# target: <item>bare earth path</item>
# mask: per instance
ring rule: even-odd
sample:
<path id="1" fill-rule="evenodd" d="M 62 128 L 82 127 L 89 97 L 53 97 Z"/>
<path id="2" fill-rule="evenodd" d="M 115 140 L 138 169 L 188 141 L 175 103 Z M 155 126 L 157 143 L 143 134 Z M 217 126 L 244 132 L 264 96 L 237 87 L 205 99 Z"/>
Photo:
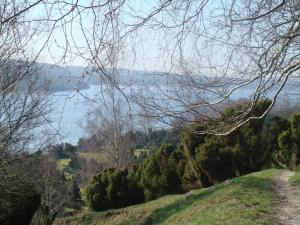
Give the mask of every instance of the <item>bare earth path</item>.
<path id="1" fill-rule="evenodd" d="M 284 225 L 300 225 L 300 191 L 290 185 L 289 180 L 294 174 L 294 173 L 295 172 L 286 170 L 282 172 L 274 179 L 275 183 L 275 189 L 278 197 L 277 201 L 277 208 L 275 217 L 279 224 Z"/>

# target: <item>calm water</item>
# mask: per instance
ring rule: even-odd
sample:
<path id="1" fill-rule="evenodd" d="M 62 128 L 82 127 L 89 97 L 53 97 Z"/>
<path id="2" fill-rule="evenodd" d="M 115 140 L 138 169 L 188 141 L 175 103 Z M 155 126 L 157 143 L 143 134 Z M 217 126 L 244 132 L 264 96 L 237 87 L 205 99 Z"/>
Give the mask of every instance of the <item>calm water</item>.
<path id="1" fill-rule="evenodd" d="M 68 142 L 73 144 L 77 144 L 79 138 L 87 136 L 85 131 L 84 131 L 83 127 L 87 114 L 92 108 L 90 102 L 87 98 L 93 99 L 97 97 L 98 89 L 100 87 L 94 86 L 90 86 L 90 88 L 79 92 L 75 91 L 57 92 L 54 93 L 53 101 L 53 105 L 52 107 L 54 110 L 50 116 L 51 118 L 53 129 L 59 131 L 59 141 Z"/>
<path id="2" fill-rule="evenodd" d="M 53 108 L 55 109 L 50 116 L 52 121 L 51 125 L 53 129 L 59 130 L 60 135 L 57 141 L 60 142 L 68 142 L 73 144 L 77 144 L 79 138 L 87 136 L 83 127 L 86 118 L 89 111 L 96 105 L 94 101 L 101 98 L 100 90 L 100 86 L 95 85 L 91 85 L 89 89 L 83 90 L 79 92 L 75 91 L 59 92 L 54 92 L 53 103 Z M 298 88 L 287 86 L 280 95 L 284 97 L 288 92 L 291 105 L 297 99 L 300 92 Z M 253 89 L 247 88 L 234 92 L 232 96 L 233 99 L 244 98 L 248 97 L 252 93 Z"/>

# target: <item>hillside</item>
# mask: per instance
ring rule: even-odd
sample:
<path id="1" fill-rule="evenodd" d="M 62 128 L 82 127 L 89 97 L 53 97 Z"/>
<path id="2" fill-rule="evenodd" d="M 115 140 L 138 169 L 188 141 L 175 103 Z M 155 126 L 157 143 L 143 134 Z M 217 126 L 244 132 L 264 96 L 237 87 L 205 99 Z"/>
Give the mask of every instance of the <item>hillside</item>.
<path id="1" fill-rule="evenodd" d="M 75 216 L 61 219 L 56 221 L 55 225 L 128 225 L 156 224 L 159 225 L 166 224 L 170 225 L 181 224 L 208 224 L 212 225 L 217 224 L 248 224 L 274 224 L 274 218 L 270 215 L 274 215 L 276 195 L 273 188 L 273 178 L 281 172 L 280 170 L 270 169 L 264 171 L 251 174 L 233 179 L 206 189 L 195 190 L 185 194 L 179 195 L 169 195 L 150 202 L 116 210 L 110 210 L 102 212 L 93 212 L 86 210 Z"/>
<path id="2" fill-rule="evenodd" d="M 101 84 L 101 73 L 99 74 L 95 73 L 93 68 L 89 67 L 79 66 L 61 66 L 52 64 L 42 63 L 36 63 L 36 67 L 34 71 L 37 71 L 39 75 L 39 81 L 42 85 L 45 81 L 50 81 L 50 87 L 52 91 L 70 91 L 86 89 L 91 85 L 97 85 Z M 167 84 L 168 80 L 165 75 L 163 77 L 161 72 L 132 70 L 119 68 L 117 71 L 117 75 L 121 85 L 127 86 L 128 84 L 141 86 L 146 84 L 147 86 L 154 85 L 156 80 L 159 79 L 159 82 Z M 106 69 L 107 74 L 111 73 L 111 69 Z M 178 75 L 174 74 L 170 75 L 175 76 L 178 78 Z"/>

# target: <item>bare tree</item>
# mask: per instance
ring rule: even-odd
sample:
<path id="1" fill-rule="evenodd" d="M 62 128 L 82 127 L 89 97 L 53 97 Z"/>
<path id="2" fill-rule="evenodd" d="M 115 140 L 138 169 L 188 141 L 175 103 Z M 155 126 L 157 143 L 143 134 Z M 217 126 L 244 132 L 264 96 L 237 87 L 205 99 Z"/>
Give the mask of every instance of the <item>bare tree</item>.
<path id="1" fill-rule="evenodd" d="M 24 150 L 29 150 L 33 143 L 37 144 L 36 140 L 37 132 L 34 131 L 48 121 L 46 116 L 50 109 L 47 104 L 47 87 L 38 76 L 35 61 L 39 55 L 44 45 L 33 51 L 33 44 L 39 36 L 39 32 L 41 29 L 39 21 L 29 20 L 31 11 L 43 1 L 30 2 L 14 1 L 2 1 L 0 4 L 0 166 L 1 170 L 9 165 L 12 161 L 17 160 Z"/>
<path id="2" fill-rule="evenodd" d="M 101 105 L 97 108 L 90 112 L 87 122 L 86 128 L 89 134 L 94 137 L 94 141 L 96 141 L 99 150 L 105 151 L 108 155 L 111 162 L 112 166 L 117 167 L 127 167 L 131 165 L 133 159 L 132 144 L 130 133 L 131 129 L 131 124 L 130 117 L 122 107 L 120 99 L 116 95 L 115 90 L 108 90 L 109 99 L 106 98 L 106 105 Z"/>
<path id="3" fill-rule="evenodd" d="M 158 74 L 154 91 L 148 90 L 138 91 L 136 101 L 142 107 L 151 112 L 152 116 L 163 122 L 171 125 L 172 119 L 180 119 L 188 123 L 196 121 L 214 121 L 214 127 L 207 127 L 199 133 L 227 134 L 251 119 L 258 119 L 264 117 L 273 106 L 279 94 L 288 81 L 297 78 L 299 71 L 299 3 L 295 1 L 274 1 L 253 0 L 249 1 L 230 1 L 217 3 L 210 1 L 162 1 L 156 15 L 149 14 L 144 18 L 146 22 L 156 33 L 161 34 L 166 43 L 159 45 L 161 49 L 161 59 L 169 62 L 166 63 L 168 74 Z M 220 120 L 224 106 L 229 103 L 234 104 L 232 96 L 238 95 L 240 90 L 250 90 L 247 96 L 250 100 L 247 108 L 241 113 L 225 121 Z M 251 117 L 251 113 L 254 106 L 259 100 L 266 97 L 272 98 L 272 104 L 261 116 Z"/>
<path id="4" fill-rule="evenodd" d="M 142 107 L 151 112 L 152 117 L 170 125 L 172 119 L 180 119 L 188 123 L 198 120 L 213 120 L 218 126 L 201 132 L 220 134 L 227 134 L 250 119 L 259 119 L 272 108 L 280 92 L 288 81 L 298 77 L 299 61 L 299 3 L 295 0 L 261 0 L 216 2 L 207 0 L 190 0 L 184 1 L 156 0 L 149 3 L 142 1 L 136 2 L 131 0 L 61 1 L 53 0 L 36 2 L 4 1 L 2 5 L 2 27 L 28 29 L 32 31 L 28 37 L 31 43 L 41 38 L 40 49 L 35 50 L 33 60 L 43 51 L 52 56 L 57 63 L 67 63 L 75 58 L 80 58 L 90 68 L 81 75 L 85 78 L 90 73 L 99 77 L 99 82 L 103 85 L 111 85 L 128 99 L 122 88 L 110 71 L 117 54 L 118 61 L 124 61 L 120 65 L 148 64 L 152 70 L 165 70 L 157 75 L 155 86 L 152 90 L 146 90 L 133 99 Z M 232 99 L 240 89 L 251 88 L 252 92 L 247 95 L 251 101 L 244 112 L 224 122 L 219 120 L 224 104 Z M 254 105 L 267 95 L 273 102 L 263 115 L 254 118 L 250 116 Z M 56 46 L 55 50 L 60 49 L 61 53 L 55 56 L 52 46 Z M 58 38 L 58 33 L 63 33 L 63 38 Z"/>
<path id="5" fill-rule="evenodd" d="M 64 213 L 64 208 L 70 200 L 70 194 L 68 191 L 68 183 L 66 179 L 61 171 L 59 171 L 54 153 L 51 149 L 47 149 L 50 151 L 39 152 L 33 155 L 26 153 L 28 156 L 25 160 L 24 157 L 21 161 L 17 162 L 18 166 L 16 167 L 18 171 L 28 177 L 41 197 L 41 202 L 38 210 L 33 219 L 32 224 L 45 225 L 51 225 L 56 217 L 62 216 Z"/>
<path id="6" fill-rule="evenodd" d="M 130 35 L 152 31 L 161 37 L 157 42 L 157 55 L 161 61 L 165 61 L 167 74 L 158 73 L 154 89 L 140 91 L 136 98 L 138 104 L 145 109 L 155 118 L 170 125 L 170 119 L 182 119 L 186 124 L 199 120 L 214 121 L 214 127 L 207 127 L 199 133 L 227 134 L 251 119 L 259 119 L 265 116 L 273 106 L 279 94 L 288 81 L 298 78 L 299 64 L 299 1 L 267 1 L 263 0 L 215 2 L 205 0 L 203 1 L 164 1 L 154 2 L 149 11 L 141 13 L 131 25 L 132 29 L 122 36 Z M 248 107 L 241 113 L 225 121 L 220 120 L 224 106 L 230 101 L 233 105 L 232 96 L 237 95 L 242 89 L 252 89 L 247 97 L 250 99 Z M 251 113 L 256 103 L 261 99 L 267 97 L 272 98 L 272 104 L 261 116 L 251 117 Z M 150 34 L 148 39 L 143 35 L 143 42 L 138 46 L 147 48 L 147 41 L 154 36 Z"/>
<path id="7" fill-rule="evenodd" d="M 97 76 L 103 85 L 111 85 L 127 98 L 132 97 L 127 95 L 110 71 L 117 54 L 118 61 L 124 61 L 120 65 L 127 65 L 131 63 L 148 64 L 148 69 L 166 71 L 161 73 L 156 73 L 154 87 L 149 90 L 145 87 L 133 94 L 133 100 L 154 118 L 171 125 L 173 119 L 179 119 L 188 124 L 199 120 L 214 121 L 215 127 L 208 127 L 199 133 L 227 134 L 251 119 L 258 119 L 264 117 L 273 106 L 279 94 L 288 81 L 298 77 L 299 65 L 299 2 L 294 0 L 277 0 L 271 1 L 261 0 L 216 2 L 207 0 L 189 0 L 185 1 L 173 0 L 159 0 L 148 3 L 142 1 L 138 3 L 128 0 L 87 2 L 52 2 L 52 5 L 68 6 L 52 15 L 61 14 L 60 26 L 66 38 L 61 47 L 65 52 L 64 59 L 71 55 L 75 55 L 83 59 Z M 250 100 L 248 106 L 243 113 L 234 116 L 226 121 L 221 121 L 222 110 L 227 103 L 234 104 L 233 98 L 242 89 L 251 89 L 247 96 Z M 251 113 L 256 103 L 267 96 L 272 99 L 272 104 L 261 116 L 251 117 Z M 74 36 L 79 30 L 82 41 L 78 41 Z M 80 30 L 72 28 L 75 24 L 79 26 Z"/>
<path id="8" fill-rule="evenodd" d="M 2 222 L 10 224 L 9 219 L 22 220 L 22 217 L 12 216 L 8 213 L 11 210 L 17 212 L 24 210 L 19 210 L 22 204 L 34 205 L 35 209 L 39 206 L 39 198 L 35 200 L 29 198 L 32 195 L 40 195 L 36 191 L 32 181 L 26 176 L 24 171 L 19 170 L 21 162 L 29 158 L 31 154 L 43 148 L 45 143 L 45 139 L 43 131 L 44 126 L 48 121 L 47 115 L 50 110 L 48 99 L 47 87 L 38 76 L 35 61 L 41 50 L 32 51 L 32 45 L 36 40 L 40 28 L 38 22 L 32 21 L 27 21 L 29 11 L 35 7 L 40 1 L 32 4 L 27 1 L 1 1 L 0 6 L 0 194 L 0 208 L 5 210 L 0 212 L 0 217 L 5 219 Z M 31 217 L 25 213 L 24 217 Z M 11 199 L 7 198 L 13 193 Z"/>

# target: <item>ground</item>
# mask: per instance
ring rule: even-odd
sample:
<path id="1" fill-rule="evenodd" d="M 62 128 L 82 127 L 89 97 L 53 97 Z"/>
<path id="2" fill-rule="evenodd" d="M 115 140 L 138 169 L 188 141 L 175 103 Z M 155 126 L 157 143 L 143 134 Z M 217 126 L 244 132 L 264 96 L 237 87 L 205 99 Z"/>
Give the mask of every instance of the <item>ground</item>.
<path id="1" fill-rule="evenodd" d="M 300 182 L 300 175 L 299 171 L 295 176 L 295 172 L 286 170 L 281 172 L 278 176 L 276 176 L 274 180 L 275 182 L 275 190 L 277 197 L 277 212 L 275 217 L 275 221 L 279 224 L 286 225 L 300 225 L 300 191 L 298 187 Z"/>

